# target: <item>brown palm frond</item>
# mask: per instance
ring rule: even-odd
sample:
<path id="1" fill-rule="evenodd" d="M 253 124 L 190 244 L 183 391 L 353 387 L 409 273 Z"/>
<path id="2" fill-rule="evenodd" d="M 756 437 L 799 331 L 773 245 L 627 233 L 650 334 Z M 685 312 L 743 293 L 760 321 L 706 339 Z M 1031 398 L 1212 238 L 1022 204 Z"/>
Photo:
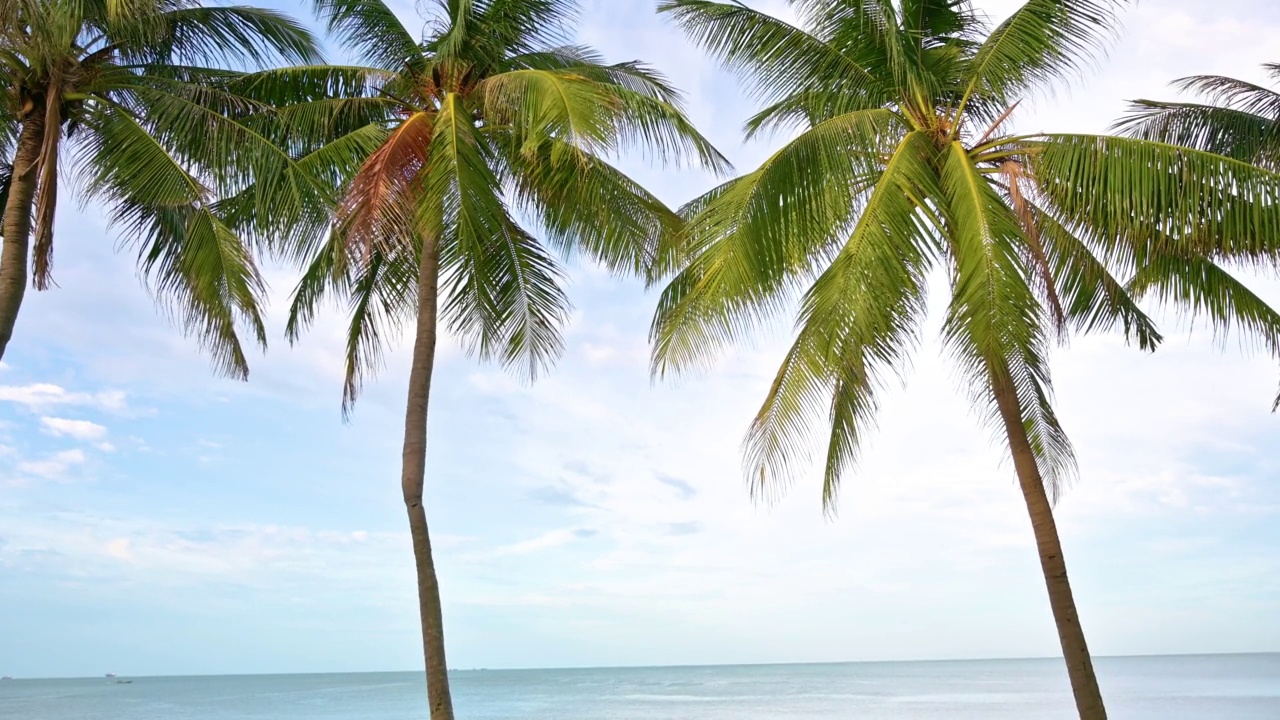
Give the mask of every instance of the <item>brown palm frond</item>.
<path id="1" fill-rule="evenodd" d="M 32 263 L 33 285 L 37 290 L 47 290 L 51 283 L 54 220 L 56 212 L 58 180 L 59 150 L 62 132 L 61 92 L 51 92 L 47 96 L 45 112 L 45 131 L 40 154 L 35 212 L 34 238 Z M 54 83 L 53 91 L 58 89 L 58 84 Z"/>
<path id="2" fill-rule="evenodd" d="M 1013 103 L 1002 112 L 1002 114 L 995 119 L 973 145 L 975 147 L 980 146 L 987 142 L 1013 113 L 1021 102 L 1020 100 Z"/>
<path id="3" fill-rule="evenodd" d="M 337 226 L 340 230 L 344 245 L 348 252 L 367 259 L 376 245 L 390 246 L 396 239 L 412 236 L 414 215 L 413 196 L 411 192 L 426 166 L 435 122 L 435 112 L 416 112 L 402 122 L 379 148 L 369 156 L 353 178 L 337 212 Z"/>
<path id="4" fill-rule="evenodd" d="M 1034 276 L 1038 278 L 1041 292 L 1049 308 L 1054 330 L 1060 340 L 1065 340 L 1067 333 L 1066 315 L 1062 307 L 1046 253 L 1044 249 L 1033 206 L 1026 199 L 1021 187 L 1021 182 L 1025 175 L 1025 170 L 1019 161 L 1009 160 L 1001 164 L 1000 170 L 1005 180 L 1010 201 L 1027 240 L 1029 251 L 1029 259 L 1034 271 Z"/>

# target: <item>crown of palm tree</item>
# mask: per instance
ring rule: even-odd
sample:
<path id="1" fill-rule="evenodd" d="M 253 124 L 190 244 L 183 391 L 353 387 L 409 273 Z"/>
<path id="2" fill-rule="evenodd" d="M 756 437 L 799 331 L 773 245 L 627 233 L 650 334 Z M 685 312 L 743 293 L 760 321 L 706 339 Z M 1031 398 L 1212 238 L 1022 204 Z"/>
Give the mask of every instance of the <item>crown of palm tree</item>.
<path id="1" fill-rule="evenodd" d="M 1145 295 L 1203 312 L 1221 327 L 1249 330 L 1280 357 L 1280 316 L 1221 268 L 1218 261 L 1272 262 L 1280 231 L 1280 176 L 1217 155 L 1138 139 L 1088 135 L 1012 134 L 1005 129 L 1020 100 L 1070 76 L 1098 56 L 1115 27 L 1116 1 L 1031 0 L 993 28 L 964 0 L 791 0 L 801 23 L 793 25 L 738 3 L 671 0 L 660 5 L 692 38 L 738 73 L 765 107 L 746 124 L 748 134 L 781 129 L 799 133 L 754 171 L 717 188 L 686 206 L 689 261 L 662 294 L 652 330 L 655 374 L 699 367 L 725 345 L 750 335 L 800 296 L 796 338 L 746 438 L 746 472 L 755 491 L 771 494 L 788 485 L 825 426 L 824 503 L 831 510 L 840 477 L 856 460 L 859 443 L 873 421 L 883 381 L 901 372 L 925 316 L 927 276 L 936 268 L 948 274 L 950 298 L 943 328 L 944 344 L 962 370 L 981 413 L 995 420 L 994 388 L 1012 386 L 1051 496 L 1075 468 L 1071 447 L 1053 411 L 1047 354 L 1053 340 L 1069 332 L 1119 328 L 1143 349 L 1154 349 L 1161 335 L 1136 302 Z"/>
<path id="2" fill-rule="evenodd" d="M 204 7 L 190 0 L 0 0 L 0 66 L 7 80 L 0 89 L 0 158 L 13 158 L 20 133 L 30 125 L 40 146 L 34 207 L 33 283 L 43 290 L 51 281 L 55 214 L 60 176 L 75 181 L 86 201 L 102 202 L 130 245 L 137 247 L 141 266 L 168 310 L 212 352 L 217 368 L 242 377 L 248 370 L 236 325 L 245 322 L 259 342 L 266 343 L 258 305 L 264 287 L 248 248 L 215 211 L 218 199 L 250 183 L 254 142 L 227 116 L 245 113 L 246 101 L 227 91 L 226 84 L 244 71 L 278 61 L 313 61 L 319 54 L 308 31 L 276 12 L 248 7 Z M 6 200 L 11 166 L 6 163 L 0 177 Z"/>
<path id="3" fill-rule="evenodd" d="M 531 379 L 561 350 L 560 330 L 569 310 L 559 258 L 581 253 L 616 271 L 654 277 L 670 266 L 679 217 L 609 162 L 614 153 L 635 147 L 662 161 L 688 156 L 720 169 L 728 164 L 683 118 L 679 94 L 660 75 L 638 62 L 608 64 L 592 49 L 568 44 L 566 26 L 576 3 L 559 0 L 441 0 L 435 4 L 426 38 L 418 42 L 380 0 L 319 0 L 315 7 L 330 30 L 370 64 L 362 67 L 297 67 L 255 74 L 236 87 L 238 92 L 276 104 L 277 135 L 294 150 L 296 164 L 322 173 L 337 209 L 334 222 L 303 201 L 282 212 L 278 202 L 261 232 L 307 266 L 292 307 L 287 333 L 295 339 L 330 292 L 345 296 L 350 306 L 344 407 L 349 409 L 367 372 L 377 364 L 385 333 L 417 315 L 418 264 L 424 236 L 439 244 L 443 320 L 477 357 L 499 360 Z"/>

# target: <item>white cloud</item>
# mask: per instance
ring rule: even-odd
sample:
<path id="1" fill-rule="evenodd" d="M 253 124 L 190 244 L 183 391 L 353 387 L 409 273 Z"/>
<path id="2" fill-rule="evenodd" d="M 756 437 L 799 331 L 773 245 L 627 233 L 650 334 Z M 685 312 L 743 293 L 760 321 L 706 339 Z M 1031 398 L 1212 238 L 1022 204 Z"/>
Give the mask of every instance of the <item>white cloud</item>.
<path id="1" fill-rule="evenodd" d="M 90 421 L 51 417 L 46 416 L 41 418 L 41 422 L 48 432 L 56 436 L 63 436 L 86 441 L 95 441 L 104 439 L 107 434 L 107 428 L 99 424 Z"/>
<path id="2" fill-rule="evenodd" d="M 71 468 L 83 464 L 86 460 L 85 454 L 78 449 L 64 451 L 59 452 L 43 460 L 25 461 L 18 464 L 17 469 L 22 473 L 53 480 L 63 479 Z"/>
<path id="3" fill-rule="evenodd" d="M 562 546 L 577 540 L 594 535 L 595 531 L 582 528 L 568 528 L 551 530 L 532 538 L 501 546 L 488 553 L 489 556 L 525 555 Z"/>
<path id="4" fill-rule="evenodd" d="M 19 386 L 0 386 L 0 401 L 7 401 L 37 409 L 60 405 L 72 405 L 91 406 L 113 411 L 122 411 L 126 409 L 126 394 L 121 391 L 104 391 L 96 393 L 72 392 L 60 386 L 47 383 L 37 383 Z"/>

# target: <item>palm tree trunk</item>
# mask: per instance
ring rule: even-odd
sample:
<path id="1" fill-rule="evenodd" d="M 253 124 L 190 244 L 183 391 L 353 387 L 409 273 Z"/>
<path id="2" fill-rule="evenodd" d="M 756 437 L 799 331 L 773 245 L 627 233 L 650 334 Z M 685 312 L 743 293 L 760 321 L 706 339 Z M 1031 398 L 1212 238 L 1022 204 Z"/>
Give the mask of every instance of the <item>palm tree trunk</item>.
<path id="1" fill-rule="evenodd" d="M 0 359 L 2 359 L 13 331 L 26 288 L 32 213 L 38 182 L 38 164 L 44 137 L 44 115 L 39 112 L 32 112 L 24 119 L 15 152 L 9 196 L 5 208 L 3 226 L 0 230 L 4 244 L 0 252 Z"/>
<path id="2" fill-rule="evenodd" d="M 441 598 L 432 553 L 423 499 L 429 397 L 434 363 L 437 327 L 439 253 L 436 237 L 426 237 L 420 259 L 418 286 L 418 314 L 408 392 L 402 463 L 402 491 L 409 518 L 417 577 L 420 614 L 431 720 L 454 720 L 446 663 Z"/>
<path id="3" fill-rule="evenodd" d="M 999 411 L 1005 427 L 1019 482 L 1032 524 L 1040 560 L 1080 720 L 1106 720 L 1107 715 L 1068 579 L 1063 553 L 1052 510 L 1026 429 L 1018 397 L 1007 372 L 992 372 L 992 386 Z"/>

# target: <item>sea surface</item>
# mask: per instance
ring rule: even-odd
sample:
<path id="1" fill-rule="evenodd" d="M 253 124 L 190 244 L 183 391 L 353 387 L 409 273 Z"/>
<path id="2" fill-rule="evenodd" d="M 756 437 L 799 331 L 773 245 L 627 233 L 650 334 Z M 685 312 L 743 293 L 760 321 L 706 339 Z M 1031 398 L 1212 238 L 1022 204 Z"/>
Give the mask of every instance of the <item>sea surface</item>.
<path id="1" fill-rule="evenodd" d="M 987 720 L 1044 718 L 1070 720 L 1074 712 L 1061 660 L 979 661 L 501 671 L 454 671 L 454 701 L 459 720 L 755 720 L 871 718 L 889 720 L 935 718 Z M 427 714 L 421 673 L 172 677 L 137 677 L 126 685 L 107 678 L 0 681 L 0 719 L 18 720 L 422 720 Z M 1097 670 L 1112 720 L 1280 720 L 1280 654 L 1114 658 L 1097 658 Z"/>

